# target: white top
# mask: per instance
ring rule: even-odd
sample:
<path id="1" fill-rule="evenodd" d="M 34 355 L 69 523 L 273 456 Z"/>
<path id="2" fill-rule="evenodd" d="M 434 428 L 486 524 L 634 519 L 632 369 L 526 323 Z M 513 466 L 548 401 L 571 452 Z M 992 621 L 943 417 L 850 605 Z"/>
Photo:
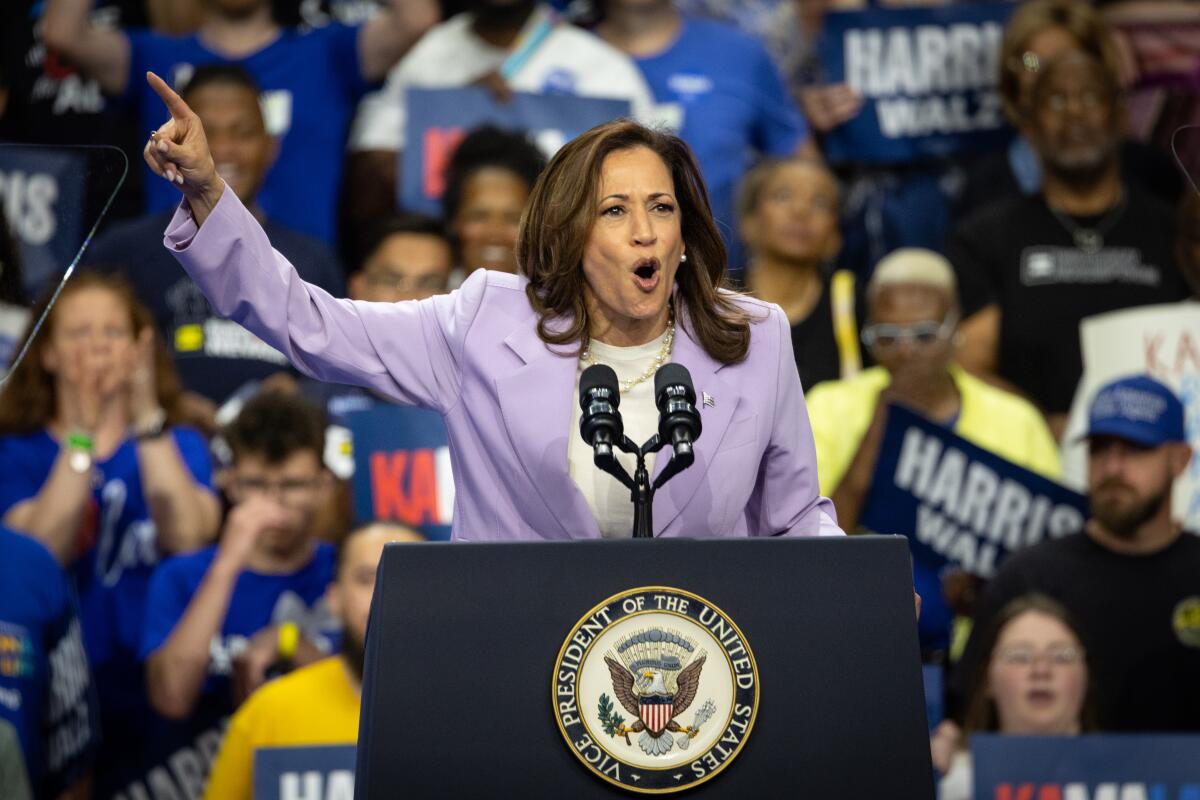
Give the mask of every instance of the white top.
<path id="1" fill-rule="evenodd" d="M 594 463 L 594 451 L 578 433 L 582 410 L 575 401 L 568 444 L 568 468 L 570 476 L 583 494 L 604 538 L 630 538 L 635 513 L 630 490 L 612 476 L 596 467 Z M 653 397 L 654 378 L 650 377 L 621 394 L 619 409 L 626 435 L 639 447 L 657 432 L 659 415 Z M 659 338 L 645 344 L 629 347 L 615 347 L 591 340 L 589 347 L 593 362 L 611 365 L 621 382 L 632 380 L 646 371 L 653 363 L 660 351 L 667 335 L 665 331 Z M 617 453 L 617 459 L 632 479 L 636 468 L 636 458 L 633 454 Z M 656 454 L 646 456 L 647 471 L 653 476 Z M 579 396 L 579 379 L 585 366 L 581 361 L 575 381 L 575 398 Z"/>
<path id="2" fill-rule="evenodd" d="M 466 86 L 500 67 L 511 52 L 494 46 L 477 37 L 471 28 L 474 15 L 465 11 L 430 29 L 390 71 L 384 88 L 363 98 L 349 137 L 349 150 L 403 150 L 406 120 L 405 95 L 407 88 L 449 88 Z M 652 93 L 634 62 L 626 55 L 589 32 L 562 22 L 554 24 L 548 35 L 507 81 L 512 90 L 538 94 L 552 92 L 599 98 L 629 100 L 633 117 L 647 123 L 655 119 Z M 531 15 L 517 41 L 518 46 L 551 12 L 541 5 Z"/>
<path id="3" fill-rule="evenodd" d="M 942 778 L 938 787 L 938 800 L 972 800 L 973 792 L 973 764 L 970 752 L 962 749 L 953 756 L 948 772 Z"/>

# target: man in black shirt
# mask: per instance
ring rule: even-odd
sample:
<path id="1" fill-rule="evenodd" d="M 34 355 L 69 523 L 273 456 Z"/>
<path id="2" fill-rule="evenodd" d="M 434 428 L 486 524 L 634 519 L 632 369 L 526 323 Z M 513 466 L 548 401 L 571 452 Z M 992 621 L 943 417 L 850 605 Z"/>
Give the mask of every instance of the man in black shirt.
<path id="1" fill-rule="evenodd" d="M 113 227 L 84 254 L 86 262 L 99 268 L 120 271 L 130 279 L 140 300 L 149 307 L 170 350 L 185 388 L 219 405 L 245 384 L 290 368 L 283 355 L 231 321 L 220 317 L 161 242 L 173 212 L 164 212 Z M 255 199 L 273 159 L 276 143 L 266 131 L 256 84 L 244 69 L 231 65 L 207 65 L 198 68 L 182 94 L 204 124 L 218 171 L 246 206 L 259 218 L 273 246 L 294 265 L 302 278 L 337 296 L 344 296 L 345 280 L 335 256 L 320 241 L 265 219 Z"/>
<path id="2" fill-rule="evenodd" d="M 1186 469 L 1193 452 L 1185 442 L 1183 405 L 1168 388 L 1147 376 L 1117 379 L 1099 390 L 1090 409 L 1088 482 L 1091 516 L 1083 531 L 1018 552 L 1005 563 L 979 599 L 972 636 L 954 680 L 968 698 L 982 643 L 996 614 L 1013 599 L 1029 592 L 1045 593 L 1061 601 L 1078 619 L 1097 691 L 1101 729 L 1121 731 L 1200 731 L 1200 537 L 1180 529 L 1169 514 L 1172 484 Z"/>
<path id="3" fill-rule="evenodd" d="M 1176 213 L 1121 177 L 1118 153 L 1123 112 L 1119 104 L 1115 77 L 1089 56 L 1072 52 L 1048 63 L 1034 86 L 1029 117 L 1030 137 L 1042 164 L 1043 190 L 1039 196 L 1008 196 L 965 220 L 951 235 L 946 252 L 958 272 L 963 311 L 961 363 L 971 371 L 998 376 L 1032 398 L 1047 416 L 1053 431 L 1060 437 L 1082 370 L 1078 325 L 1084 317 L 1117 309 L 1184 299 L 1188 293 L 1174 260 Z"/>

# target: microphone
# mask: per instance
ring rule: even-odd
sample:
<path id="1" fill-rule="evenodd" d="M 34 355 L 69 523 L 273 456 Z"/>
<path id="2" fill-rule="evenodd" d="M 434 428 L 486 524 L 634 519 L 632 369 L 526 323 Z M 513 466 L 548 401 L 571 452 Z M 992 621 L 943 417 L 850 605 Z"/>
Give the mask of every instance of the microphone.
<path id="1" fill-rule="evenodd" d="M 660 415 L 658 437 L 663 444 L 670 444 L 673 451 L 672 466 L 676 466 L 676 471 L 691 465 L 694 460 L 693 443 L 699 438 L 702 428 L 700 415 L 695 407 L 696 394 L 689 371 L 680 364 L 672 362 L 662 366 L 655 374 L 655 396 Z"/>
<path id="2" fill-rule="evenodd" d="M 580 395 L 579 400 L 582 413 L 580 420 L 580 432 L 584 440 L 595 449 L 597 463 L 613 458 L 612 447 L 621 443 L 624 437 L 623 424 L 618 409 L 620 400 L 617 374 L 609 365 L 594 364 L 583 371 L 580 380 Z"/>

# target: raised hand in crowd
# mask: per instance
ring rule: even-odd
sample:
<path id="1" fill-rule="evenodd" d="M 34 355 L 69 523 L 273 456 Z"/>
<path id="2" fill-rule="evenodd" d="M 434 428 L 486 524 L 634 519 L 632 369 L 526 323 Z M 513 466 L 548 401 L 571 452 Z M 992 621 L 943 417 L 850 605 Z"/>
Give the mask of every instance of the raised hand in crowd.
<path id="1" fill-rule="evenodd" d="M 963 746 L 963 734 L 961 729 L 953 720 L 943 720 L 933 731 L 930 741 L 931 754 L 933 765 L 938 772 L 944 775 L 949 771 L 954 758 Z"/>
<path id="2" fill-rule="evenodd" d="M 807 121 L 816 132 L 825 133 L 857 116 L 863 105 L 863 98 L 848 85 L 843 83 L 809 88 L 801 91 L 799 98 Z"/>
<path id="3" fill-rule="evenodd" d="M 230 511 L 218 549 L 214 565 L 232 574 L 236 574 L 246 567 L 262 533 L 268 529 L 286 524 L 288 520 L 288 510 L 274 498 L 266 495 L 253 495 L 237 505 Z"/>
<path id="4" fill-rule="evenodd" d="M 61 423 L 65 429 L 95 437 L 102 425 L 114 412 L 123 418 L 129 416 L 120 401 L 122 392 L 129 386 L 127 369 L 98 361 L 85 348 L 78 348 L 68 355 L 60 372 L 60 391 Z M 128 419 L 120 419 L 119 427 L 126 427 Z"/>

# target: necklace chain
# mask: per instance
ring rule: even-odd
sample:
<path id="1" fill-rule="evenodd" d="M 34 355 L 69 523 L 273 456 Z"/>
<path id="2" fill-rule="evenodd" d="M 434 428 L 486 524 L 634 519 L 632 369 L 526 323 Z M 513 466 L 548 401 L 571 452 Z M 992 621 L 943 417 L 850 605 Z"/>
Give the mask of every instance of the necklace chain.
<path id="1" fill-rule="evenodd" d="M 675 330 L 675 323 L 673 309 L 671 307 L 663 343 L 653 362 L 643 373 L 627 381 L 620 381 L 620 392 L 626 393 L 636 386 L 652 377 L 663 364 L 667 363 L 672 353 Z M 589 346 L 580 354 L 580 360 L 583 365 L 588 366 L 597 363 L 593 357 Z"/>
<path id="2" fill-rule="evenodd" d="M 1088 255 L 1094 255 L 1104 248 L 1104 237 L 1123 215 L 1126 207 L 1126 194 L 1122 192 L 1115 206 L 1107 212 L 1093 226 L 1084 226 L 1077 223 L 1069 216 L 1055 209 L 1047 203 L 1047 206 L 1060 225 L 1071 234 L 1076 248 Z"/>

